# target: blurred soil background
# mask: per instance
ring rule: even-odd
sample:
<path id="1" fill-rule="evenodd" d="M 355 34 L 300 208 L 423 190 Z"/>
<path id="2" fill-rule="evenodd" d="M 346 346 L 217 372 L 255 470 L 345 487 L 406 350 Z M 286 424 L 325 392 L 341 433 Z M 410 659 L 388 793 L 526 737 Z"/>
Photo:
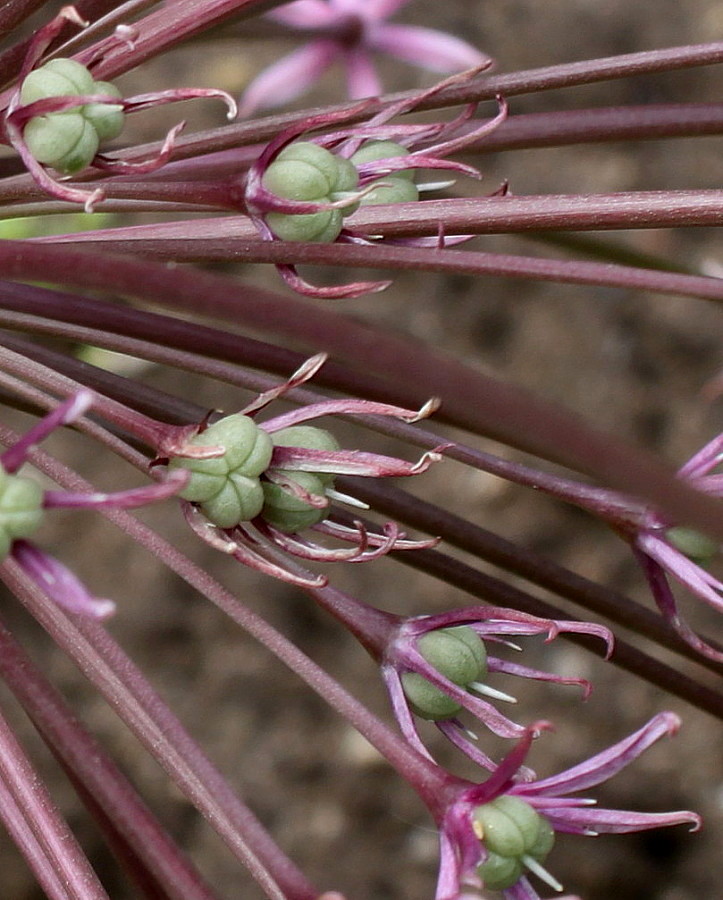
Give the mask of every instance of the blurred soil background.
<path id="1" fill-rule="evenodd" d="M 424 900 L 433 896 L 437 862 L 437 838 L 420 803 L 372 749 L 263 649 L 113 527 L 86 513 L 57 513 L 39 540 L 65 561 L 98 593 L 116 599 L 119 613 L 108 626 L 286 850 L 322 889 L 339 889 L 351 900 Z M 721 402 L 706 402 L 700 390 L 723 366 L 721 313 L 705 301 L 518 281 L 402 273 L 386 293 L 345 303 L 344 311 L 435 344 L 483 371 L 538 391 L 615 434 L 680 463 L 722 428 Z M 629 770 L 595 792 L 602 806 L 653 811 L 692 808 L 704 815 L 705 829 L 693 835 L 681 827 L 621 837 L 560 838 L 547 864 L 569 892 L 590 900 L 721 900 L 720 853 L 723 818 L 723 735 L 713 718 L 560 639 L 551 644 L 529 639 L 525 646 L 525 664 L 594 681 L 595 691 L 584 705 L 576 689 L 495 678 L 494 685 L 519 697 L 515 720 L 553 719 L 557 729 L 535 745 L 530 763 L 540 775 L 553 774 L 621 739 L 662 709 L 674 709 L 684 720 L 679 736 L 652 749 Z M 418 0 L 403 10 L 396 20 L 438 27 L 464 37 L 495 57 L 499 72 L 717 39 L 723 28 L 723 4 L 717 0 L 449 0 L 442 4 Z M 652 605 L 641 576 L 626 546 L 590 516 L 448 461 L 403 486 L 582 574 Z M 484 195 L 507 179 L 514 194 L 720 187 L 723 174 L 720 137 L 488 154 L 475 159 L 485 177 L 480 185 L 462 179 L 455 190 Z M 150 799 L 154 808 L 225 899 L 262 896 L 214 835 L 58 649 L 7 599 L 7 616 L 47 671 Z M 381 681 L 365 652 L 299 590 L 261 578 L 195 543 L 172 504 L 143 514 L 386 719 L 391 719 Z M 252 25 L 229 28 L 209 43 L 181 49 L 119 82 L 131 92 L 175 84 L 220 86 L 237 93 L 258 70 L 299 43 Z M 714 67 L 512 99 L 511 113 L 654 102 L 715 101 L 720 95 L 720 68 Z M 369 565 L 334 568 L 333 582 L 382 607 L 402 613 L 432 613 L 477 601 L 389 559 Z M 136 897 L 123 883 L 97 831 L 88 822 L 70 789 L 19 714 L 13 718 L 95 865 L 104 873 L 112 900 Z M 651 231 L 599 237 L 720 275 L 720 238 L 714 229 Z M 131 362 L 133 374 L 173 393 L 231 412 L 247 403 L 247 394 Z M 86 442 L 71 434 L 55 436 L 50 446 L 97 484 L 137 483 L 137 473 L 117 472 L 100 453 L 89 457 Z M 6 837 L 0 836 L 0 896 L 14 900 L 42 898 Z M 469 245 L 488 250 L 564 255 L 566 250 L 530 240 L 486 236 Z M 383 59 L 381 66 L 390 89 L 432 84 L 431 75 Z M 688 597 L 683 609 L 697 627 L 715 635 L 721 618 Z M 336 70 L 300 105 L 342 99 Z M 462 775 L 480 775 L 425 729 L 440 759 Z M 274 271 L 239 266 L 238 276 L 284 291 Z M 364 447 L 411 456 L 416 452 L 362 432 Z M 715 685 L 695 664 L 675 660 L 680 669 Z M 359 442 L 358 430 L 340 428 L 348 447 Z M 635 644 L 666 660 L 670 657 L 638 637 Z M 584 611 L 551 597 L 570 614 L 591 619 Z M 484 735 L 484 747 L 498 756 L 505 748 Z M 517 459 L 512 452 L 480 440 L 476 445 Z M 156 110 L 146 127 L 161 128 Z M 173 123 L 179 112 L 162 110 Z"/>

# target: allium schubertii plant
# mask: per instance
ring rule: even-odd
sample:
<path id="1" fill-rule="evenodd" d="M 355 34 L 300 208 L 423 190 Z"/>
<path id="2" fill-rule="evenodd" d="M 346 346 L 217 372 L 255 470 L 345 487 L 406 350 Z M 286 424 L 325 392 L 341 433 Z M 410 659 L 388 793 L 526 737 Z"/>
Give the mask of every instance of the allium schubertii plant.
<path id="1" fill-rule="evenodd" d="M 605 897 L 693 898 L 718 896 L 716 796 L 720 796 L 721 698 L 723 584 L 715 573 L 723 525 L 723 437 L 715 434 L 718 311 L 723 284 L 706 243 L 723 210 L 709 139 L 723 129 L 723 112 L 709 81 L 723 61 L 712 0 L 689 0 L 680 27 L 653 3 L 607 11 L 523 3 L 524 27 L 502 3 L 423 4 L 393 0 L 177 0 L 172 4 L 84 0 L 51 13 L 33 1 L 11 0 L 2 7 L 2 117 L 0 339 L 0 545 L 5 599 L 1 623 L 0 816 L 11 841 L 3 850 L 2 895 L 70 900 L 212 900 L 251 895 L 283 900 Z M 637 396 L 657 405 L 634 426 Z M 185 100 L 194 126 L 169 116 Z M 680 740 L 650 749 L 684 722 Z M 557 43 L 561 31 L 578 34 L 574 47 Z"/>

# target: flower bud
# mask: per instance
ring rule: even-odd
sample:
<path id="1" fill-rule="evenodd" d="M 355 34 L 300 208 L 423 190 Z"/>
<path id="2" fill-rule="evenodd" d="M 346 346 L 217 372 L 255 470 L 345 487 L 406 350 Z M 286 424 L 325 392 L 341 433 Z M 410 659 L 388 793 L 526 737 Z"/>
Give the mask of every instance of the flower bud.
<path id="1" fill-rule="evenodd" d="M 184 468 L 191 471 L 190 481 L 179 495 L 185 499 L 200 504 L 201 509 L 210 521 L 222 528 L 230 528 L 259 514 L 265 500 L 259 477 L 269 467 L 273 448 L 271 437 L 254 423 L 250 417 L 238 414 L 223 418 L 192 438 L 190 443 L 196 446 L 219 446 L 225 448 L 222 456 L 205 459 L 175 457 L 169 461 L 169 468 Z"/>
<path id="2" fill-rule="evenodd" d="M 279 484 L 265 481 L 263 485 L 264 502 L 261 516 L 272 526 L 285 533 L 294 534 L 302 531 L 323 520 L 327 513 L 327 507 L 312 506 L 302 498 L 295 496 Z M 324 498 L 324 482 L 315 474 L 299 471 L 285 473 L 289 479 L 299 485 L 305 492 Z"/>
<path id="3" fill-rule="evenodd" d="M 486 652 L 484 644 L 473 629 L 467 625 L 427 632 L 418 639 L 417 647 L 424 659 L 442 675 L 463 688 L 484 678 L 486 674 Z M 449 718 L 457 714 L 462 708 L 459 703 L 418 673 L 405 671 L 401 677 L 403 687 L 411 708 L 420 717 L 435 721 Z"/>
<path id="4" fill-rule="evenodd" d="M 30 537 L 41 525 L 43 514 L 43 490 L 37 483 L 29 479 L 7 473 L 0 464 L 0 562 L 7 556 L 15 539 Z"/>

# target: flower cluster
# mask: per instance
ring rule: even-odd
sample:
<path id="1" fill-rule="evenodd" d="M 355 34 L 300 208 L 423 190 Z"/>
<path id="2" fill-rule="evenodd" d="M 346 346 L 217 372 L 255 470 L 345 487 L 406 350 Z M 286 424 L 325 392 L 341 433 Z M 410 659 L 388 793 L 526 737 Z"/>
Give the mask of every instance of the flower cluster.
<path id="1" fill-rule="evenodd" d="M 83 204 L 88 213 L 105 197 L 102 187 L 89 191 L 63 184 L 50 175 L 45 167 L 50 166 L 63 176 L 74 174 L 91 165 L 113 174 L 151 173 L 166 163 L 184 123 L 180 123 L 169 131 L 159 153 L 151 159 L 134 162 L 112 159 L 98 152 L 101 144 L 118 136 L 123 129 L 125 112 L 139 111 L 153 106 L 195 98 L 220 98 L 227 104 L 229 119 L 236 115 L 237 108 L 234 99 L 223 90 L 184 88 L 123 98 L 116 87 L 108 82 L 95 80 L 92 73 L 93 60 L 86 65 L 70 58 L 55 58 L 39 66 L 47 49 L 68 21 L 85 28 L 87 24 L 72 6 L 67 6 L 50 22 L 36 32 L 30 44 L 22 67 L 19 84 L 8 104 L 2 125 L 6 139 L 17 152 L 38 186 L 56 199 Z M 132 43 L 125 26 L 119 26 L 116 39 L 121 43 Z"/>
<path id="2" fill-rule="evenodd" d="M 414 183 L 419 170 L 444 170 L 480 178 L 477 169 L 447 157 L 495 130 L 507 118 L 506 104 L 498 97 L 499 112 L 492 118 L 470 127 L 468 121 L 476 109 L 471 105 L 451 122 L 422 125 L 395 124 L 390 120 L 412 109 L 447 86 L 467 81 L 477 69 L 452 77 L 430 89 L 391 104 L 363 125 L 333 131 L 312 140 L 296 140 L 308 129 L 332 128 L 349 113 L 322 115 L 285 130 L 269 143 L 251 166 L 240 187 L 240 204 L 248 213 L 264 240 L 370 243 L 379 239 L 376 235 L 365 233 L 342 221 L 364 205 L 398 204 L 418 201 L 420 193 L 450 186 L 451 181 Z M 326 288 L 308 285 L 291 265 L 277 265 L 284 280 L 299 293 L 328 298 L 351 297 L 383 289 L 389 282 L 357 283 Z M 468 236 L 438 236 L 431 245 L 448 244 L 466 240 Z M 429 239 L 419 238 L 405 242 L 429 247 Z"/>
<path id="3" fill-rule="evenodd" d="M 430 798 L 429 805 L 440 827 L 441 859 L 436 900 L 457 900 L 465 891 L 485 888 L 501 891 L 506 900 L 540 900 L 526 873 L 533 873 L 559 892 L 563 887 L 542 866 L 552 848 L 556 831 L 592 837 L 602 833 L 626 833 L 679 824 L 691 824 L 694 830 L 700 827 L 700 817 L 692 812 L 646 813 L 618 810 L 599 809 L 592 798 L 567 796 L 605 782 L 628 765 L 657 740 L 678 730 L 680 721 L 673 713 L 661 713 L 637 732 L 588 760 L 557 775 L 535 780 L 519 780 L 521 766 L 536 732 L 547 727 L 547 723 L 540 723 L 526 731 L 525 735 L 485 782 L 475 785 L 450 778 L 440 796 Z"/>
<path id="4" fill-rule="evenodd" d="M 302 560 L 363 562 L 394 550 L 433 546 L 437 540 L 408 541 L 395 523 L 386 523 L 382 534 L 374 533 L 358 520 L 352 528 L 335 520 L 330 513 L 331 500 L 364 507 L 357 501 L 334 490 L 334 477 L 341 474 L 378 477 L 419 475 L 440 458 L 438 451 L 426 453 L 416 463 L 372 453 L 341 449 L 331 432 L 306 423 L 326 415 L 368 414 L 394 417 L 411 423 L 430 414 L 436 406 L 432 401 L 418 411 L 357 399 L 324 401 L 257 423 L 253 417 L 275 399 L 312 377 L 325 360 L 324 354 L 310 359 L 285 384 L 263 394 L 243 410 L 209 425 L 203 423 L 189 438 L 187 429 L 173 432 L 158 449 L 172 471 L 190 471 L 189 483 L 179 495 L 187 502 L 186 515 L 190 525 L 207 542 L 252 567 L 292 583 L 320 585 L 327 579 L 296 572 L 276 558 L 278 549 Z M 350 548 L 330 548 L 309 540 L 298 533 L 309 529 L 354 546 Z"/>

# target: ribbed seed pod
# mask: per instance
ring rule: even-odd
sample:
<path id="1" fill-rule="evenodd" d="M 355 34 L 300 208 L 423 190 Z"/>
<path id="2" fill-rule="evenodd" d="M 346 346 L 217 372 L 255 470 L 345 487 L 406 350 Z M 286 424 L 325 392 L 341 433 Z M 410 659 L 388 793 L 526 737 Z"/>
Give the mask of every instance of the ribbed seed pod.
<path id="1" fill-rule="evenodd" d="M 190 480 L 180 495 L 185 499 L 197 503 L 210 521 L 222 528 L 231 528 L 258 515 L 264 503 L 264 496 L 259 477 L 269 467 L 273 448 L 271 437 L 249 417 L 238 414 L 220 420 L 192 438 L 190 443 L 199 446 L 222 446 L 225 451 L 222 456 L 206 459 L 175 457 L 169 461 L 169 468 L 184 468 L 192 472 Z"/>
<path id="2" fill-rule="evenodd" d="M 466 625 L 426 633 L 418 641 L 417 646 L 423 658 L 441 674 L 462 688 L 486 677 L 486 652 L 484 644 L 475 631 Z M 412 711 L 422 718 L 434 721 L 451 718 L 463 708 L 459 703 L 418 673 L 405 671 L 401 677 L 403 688 Z"/>

